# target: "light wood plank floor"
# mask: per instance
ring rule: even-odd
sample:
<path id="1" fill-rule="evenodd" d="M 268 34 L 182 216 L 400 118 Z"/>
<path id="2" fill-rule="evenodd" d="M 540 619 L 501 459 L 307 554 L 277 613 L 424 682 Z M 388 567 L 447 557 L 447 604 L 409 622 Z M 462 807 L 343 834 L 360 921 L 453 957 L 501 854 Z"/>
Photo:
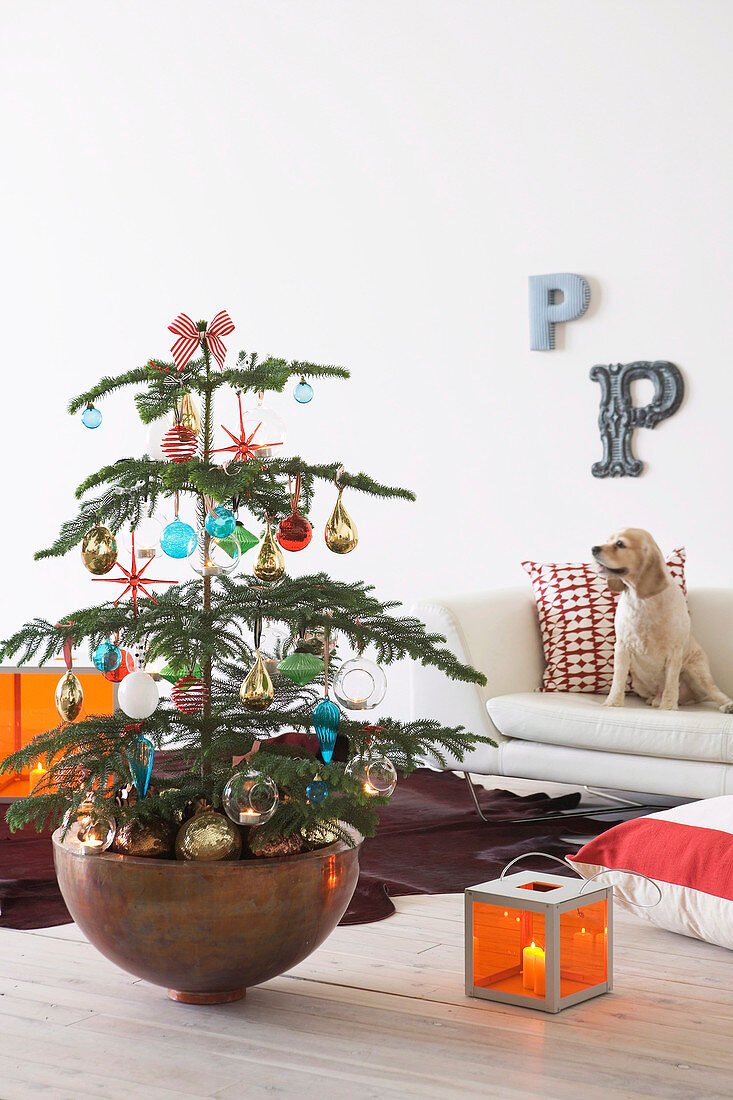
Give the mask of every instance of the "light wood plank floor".
<path id="1" fill-rule="evenodd" d="M 648 927 L 632 917 L 617 913 L 615 992 L 553 1016 L 467 999 L 463 992 L 461 895 L 397 899 L 398 913 L 382 923 L 338 929 L 324 946 L 291 973 L 251 990 L 243 1003 L 209 1008 L 174 1004 L 164 992 L 123 973 L 97 953 L 73 925 L 34 932 L 0 931 L 0 1097 L 4 1100 L 43 1097 L 65 1100 L 142 1096 L 147 1100 L 214 1097 L 373 1098 L 424 1097 L 581 1098 L 585 1100 L 649 1097 L 713 1100 L 733 1095 L 733 953 Z"/>

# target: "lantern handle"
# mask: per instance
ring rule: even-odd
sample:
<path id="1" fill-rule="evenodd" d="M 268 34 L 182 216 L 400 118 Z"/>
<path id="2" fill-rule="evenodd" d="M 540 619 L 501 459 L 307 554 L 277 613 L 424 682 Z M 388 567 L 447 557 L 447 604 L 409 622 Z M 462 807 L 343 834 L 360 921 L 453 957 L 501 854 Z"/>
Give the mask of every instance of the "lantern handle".
<path id="1" fill-rule="evenodd" d="M 528 852 L 516 857 L 505 866 L 501 873 L 499 881 L 503 881 L 506 874 L 510 867 L 522 860 L 531 856 L 537 856 L 541 858 L 552 860 L 568 870 L 569 864 L 565 861 L 548 853 L 538 852 Z M 581 879 L 583 877 L 574 868 L 570 867 Z"/>
<path id="2" fill-rule="evenodd" d="M 654 880 L 643 874 L 624 868 L 607 868 L 596 873 L 585 881 L 579 892 L 581 895 L 588 885 L 603 874 L 620 873 L 629 874 L 642 879 L 654 886 L 659 896 L 657 901 L 650 903 L 646 903 L 632 902 L 625 899 L 629 905 L 641 908 L 652 908 L 658 906 L 661 902 L 663 898 L 663 893 L 658 883 Z"/>
<path id="3" fill-rule="evenodd" d="M 535 856 L 553 861 L 568 869 L 572 870 L 580 878 L 584 880 L 578 894 L 583 894 L 589 884 L 602 875 L 616 872 L 629 874 L 641 878 L 650 883 L 655 887 L 659 895 L 658 901 L 650 904 L 644 904 L 636 902 L 628 902 L 628 904 L 642 908 L 653 908 L 661 903 L 663 896 L 660 886 L 652 879 L 640 873 L 623 868 L 613 868 L 601 870 L 586 880 L 572 865 L 563 860 L 548 853 L 536 852 L 527 852 L 515 858 L 506 865 L 500 875 L 499 881 L 503 881 L 506 874 L 510 867 L 528 857 Z"/>

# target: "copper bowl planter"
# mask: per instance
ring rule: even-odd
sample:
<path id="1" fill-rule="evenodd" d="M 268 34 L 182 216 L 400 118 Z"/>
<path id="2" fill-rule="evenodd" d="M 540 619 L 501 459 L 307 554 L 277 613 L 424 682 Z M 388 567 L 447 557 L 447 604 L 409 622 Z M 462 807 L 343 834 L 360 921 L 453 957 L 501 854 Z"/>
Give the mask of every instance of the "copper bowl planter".
<path id="1" fill-rule="evenodd" d="M 259 984 L 294 967 L 318 947 L 335 928 L 351 900 L 358 878 L 360 844 L 352 848 L 340 842 L 312 852 L 282 858 L 225 862 L 186 862 L 139 858 L 114 854 L 82 855 L 62 845 L 58 829 L 53 836 L 54 862 L 60 889 L 73 919 L 98 950 L 118 966 L 152 983 L 166 987 L 172 999 L 192 1003 L 217 1003 L 242 999 L 248 986 Z"/>

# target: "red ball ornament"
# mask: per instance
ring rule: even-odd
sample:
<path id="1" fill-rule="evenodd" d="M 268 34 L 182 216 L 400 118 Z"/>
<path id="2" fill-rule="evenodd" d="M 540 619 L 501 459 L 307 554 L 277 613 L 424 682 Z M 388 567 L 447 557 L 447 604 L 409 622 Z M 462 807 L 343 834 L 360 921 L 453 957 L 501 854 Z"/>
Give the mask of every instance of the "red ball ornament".
<path id="1" fill-rule="evenodd" d="M 125 649 L 121 649 L 121 661 L 117 668 L 104 673 L 105 678 L 112 682 L 118 683 L 135 670 L 136 666 L 135 659 L 131 653 Z"/>
<path id="2" fill-rule="evenodd" d="M 295 552 L 304 549 L 310 542 L 312 538 L 312 528 L 308 520 L 298 514 L 294 513 L 280 521 L 277 528 L 276 535 L 278 543 L 286 550 Z"/>
<path id="3" fill-rule="evenodd" d="M 301 475 L 297 474 L 294 491 L 291 487 L 291 502 L 292 514 L 282 519 L 278 525 L 276 532 L 276 537 L 279 544 L 286 550 L 294 552 L 304 549 L 310 542 L 312 538 L 312 528 L 309 522 L 298 513 L 298 502 L 301 486 Z"/>
<path id="4" fill-rule="evenodd" d="M 182 463 L 193 457 L 196 452 L 198 443 L 197 436 L 188 427 L 178 424 L 170 428 L 163 437 L 160 444 L 161 449 L 168 459 L 176 463 Z"/>
<path id="5" fill-rule="evenodd" d="M 199 713 L 203 708 L 206 697 L 206 686 L 202 680 L 189 674 L 176 681 L 171 693 L 171 700 L 178 711 L 187 715 L 193 715 Z"/>

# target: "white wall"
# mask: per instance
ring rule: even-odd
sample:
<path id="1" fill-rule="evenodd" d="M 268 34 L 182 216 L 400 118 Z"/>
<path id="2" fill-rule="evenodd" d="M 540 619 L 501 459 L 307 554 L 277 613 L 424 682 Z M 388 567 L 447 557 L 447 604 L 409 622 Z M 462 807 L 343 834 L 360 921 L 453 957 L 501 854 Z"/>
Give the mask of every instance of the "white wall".
<path id="1" fill-rule="evenodd" d="M 34 565 L 31 551 L 47 544 L 74 507 L 73 489 L 86 473 L 121 455 L 143 451 L 145 438 L 127 398 L 104 403 L 104 426 L 92 434 L 64 413 L 67 399 L 105 373 L 116 373 L 169 351 L 168 323 L 181 309 L 204 318 L 226 306 L 238 326 L 229 347 L 349 365 L 353 382 L 322 384 L 308 408 L 283 398 L 293 449 L 311 458 L 335 459 L 419 492 L 417 505 L 346 499 L 363 536 L 357 553 L 340 560 L 318 544 L 289 565 L 374 580 L 385 597 L 523 583 L 522 557 L 577 559 L 618 524 L 647 525 L 665 548 L 686 543 L 692 583 L 728 583 L 732 536 L 729 492 L 733 384 L 730 368 L 733 82 L 733 7 L 724 0 L 482 0 L 278 0 L 137 2 L 26 0 L 3 12 L 3 347 L 6 375 L 0 453 L 5 478 L 2 633 L 37 613 L 53 618 L 100 595 L 77 558 Z M 596 481 L 589 468 L 601 454 L 596 422 L 599 389 L 587 376 L 592 364 L 666 357 L 681 366 L 689 392 L 682 410 L 654 432 L 637 432 L 637 451 L 649 468 L 639 480 Z M 590 276 L 595 297 L 589 314 L 560 333 L 555 353 L 528 351 L 527 276 L 557 270 Z M 334 500 L 327 491 L 317 501 L 320 528 Z"/>

